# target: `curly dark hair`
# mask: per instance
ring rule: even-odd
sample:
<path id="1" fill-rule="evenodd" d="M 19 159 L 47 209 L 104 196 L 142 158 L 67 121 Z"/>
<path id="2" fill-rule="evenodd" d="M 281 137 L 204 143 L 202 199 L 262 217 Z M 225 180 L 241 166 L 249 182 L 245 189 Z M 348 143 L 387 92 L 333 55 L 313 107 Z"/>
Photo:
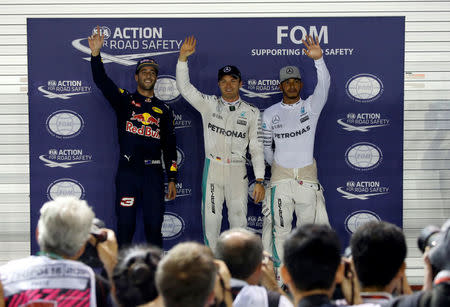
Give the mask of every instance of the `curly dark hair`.
<path id="1" fill-rule="evenodd" d="M 163 255 L 163 252 L 160 248 L 148 245 L 137 245 L 121 250 L 118 257 L 118 262 L 113 272 L 113 280 L 116 290 L 115 295 L 117 302 L 120 306 L 137 306 L 152 301 L 159 295 L 155 285 L 155 275 L 157 266 Z"/>

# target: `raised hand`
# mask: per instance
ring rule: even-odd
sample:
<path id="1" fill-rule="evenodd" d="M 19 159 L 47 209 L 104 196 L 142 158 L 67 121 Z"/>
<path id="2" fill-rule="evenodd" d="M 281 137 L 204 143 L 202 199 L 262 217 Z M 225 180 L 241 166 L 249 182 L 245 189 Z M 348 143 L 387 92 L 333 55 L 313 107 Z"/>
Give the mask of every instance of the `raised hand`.
<path id="1" fill-rule="evenodd" d="M 96 34 L 94 34 L 88 37 L 89 46 L 91 50 L 92 55 L 94 56 L 98 56 L 100 53 L 100 49 L 102 48 L 104 40 L 104 34 L 100 35 L 100 28 L 97 24 L 97 30 Z"/>
<path id="2" fill-rule="evenodd" d="M 307 49 L 303 49 L 304 53 L 309 57 L 315 60 L 317 60 L 321 58 L 323 54 L 322 51 L 321 46 L 320 48 L 318 37 L 315 38 L 315 39 L 311 36 L 309 34 L 306 38 L 306 40 L 302 40 L 303 43 Z"/>
<path id="3" fill-rule="evenodd" d="M 196 40 L 194 36 L 188 36 L 185 40 L 183 44 L 180 49 L 179 61 L 186 62 L 188 57 L 194 53 L 195 51 L 196 44 Z"/>

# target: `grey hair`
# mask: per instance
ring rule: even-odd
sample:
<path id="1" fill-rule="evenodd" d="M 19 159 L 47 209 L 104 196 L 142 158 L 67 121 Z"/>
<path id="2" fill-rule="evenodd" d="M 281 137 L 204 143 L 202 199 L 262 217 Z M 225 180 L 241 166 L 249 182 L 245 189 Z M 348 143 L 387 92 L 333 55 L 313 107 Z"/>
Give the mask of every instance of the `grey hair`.
<path id="1" fill-rule="evenodd" d="M 45 203 L 40 210 L 40 217 L 38 223 L 38 242 L 42 251 L 47 252 L 51 252 L 61 256 L 74 256 L 81 249 L 88 239 L 93 221 L 95 215 L 91 207 L 89 207 L 86 201 L 71 196 L 69 197 L 60 197 Z"/>

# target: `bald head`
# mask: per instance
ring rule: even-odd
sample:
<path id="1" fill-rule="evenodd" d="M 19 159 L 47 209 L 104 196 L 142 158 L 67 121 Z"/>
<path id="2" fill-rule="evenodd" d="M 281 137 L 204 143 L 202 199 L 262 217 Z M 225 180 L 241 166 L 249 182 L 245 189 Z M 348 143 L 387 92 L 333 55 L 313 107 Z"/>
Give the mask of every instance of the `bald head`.
<path id="1" fill-rule="evenodd" d="M 220 236 L 217 243 L 215 253 L 217 258 L 223 260 L 229 269 L 232 277 L 235 278 L 245 280 L 252 275 L 261 263 L 263 255 L 263 248 L 261 240 L 259 236 L 245 229 L 237 228 L 223 232 Z"/>

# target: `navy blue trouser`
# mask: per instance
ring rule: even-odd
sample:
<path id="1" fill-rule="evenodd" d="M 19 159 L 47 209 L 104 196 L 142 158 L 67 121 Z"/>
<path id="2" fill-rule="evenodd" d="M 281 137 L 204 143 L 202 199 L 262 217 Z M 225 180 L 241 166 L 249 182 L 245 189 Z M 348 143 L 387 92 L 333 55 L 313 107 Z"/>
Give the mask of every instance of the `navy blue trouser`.
<path id="1" fill-rule="evenodd" d="M 162 239 L 161 228 L 163 221 L 165 205 L 164 204 L 164 175 L 161 165 L 140 165 L 139 167 L 133 166 L 124 161 L 120 161 L 116 179 L 116 205 L 117 227 L 117 239 L 120 246 L 127 245 L 131 243 L 135 232 L 137 208 L 141 205 L 143 214 L 145 236 L 148 243 L 162 247 Z"/>

